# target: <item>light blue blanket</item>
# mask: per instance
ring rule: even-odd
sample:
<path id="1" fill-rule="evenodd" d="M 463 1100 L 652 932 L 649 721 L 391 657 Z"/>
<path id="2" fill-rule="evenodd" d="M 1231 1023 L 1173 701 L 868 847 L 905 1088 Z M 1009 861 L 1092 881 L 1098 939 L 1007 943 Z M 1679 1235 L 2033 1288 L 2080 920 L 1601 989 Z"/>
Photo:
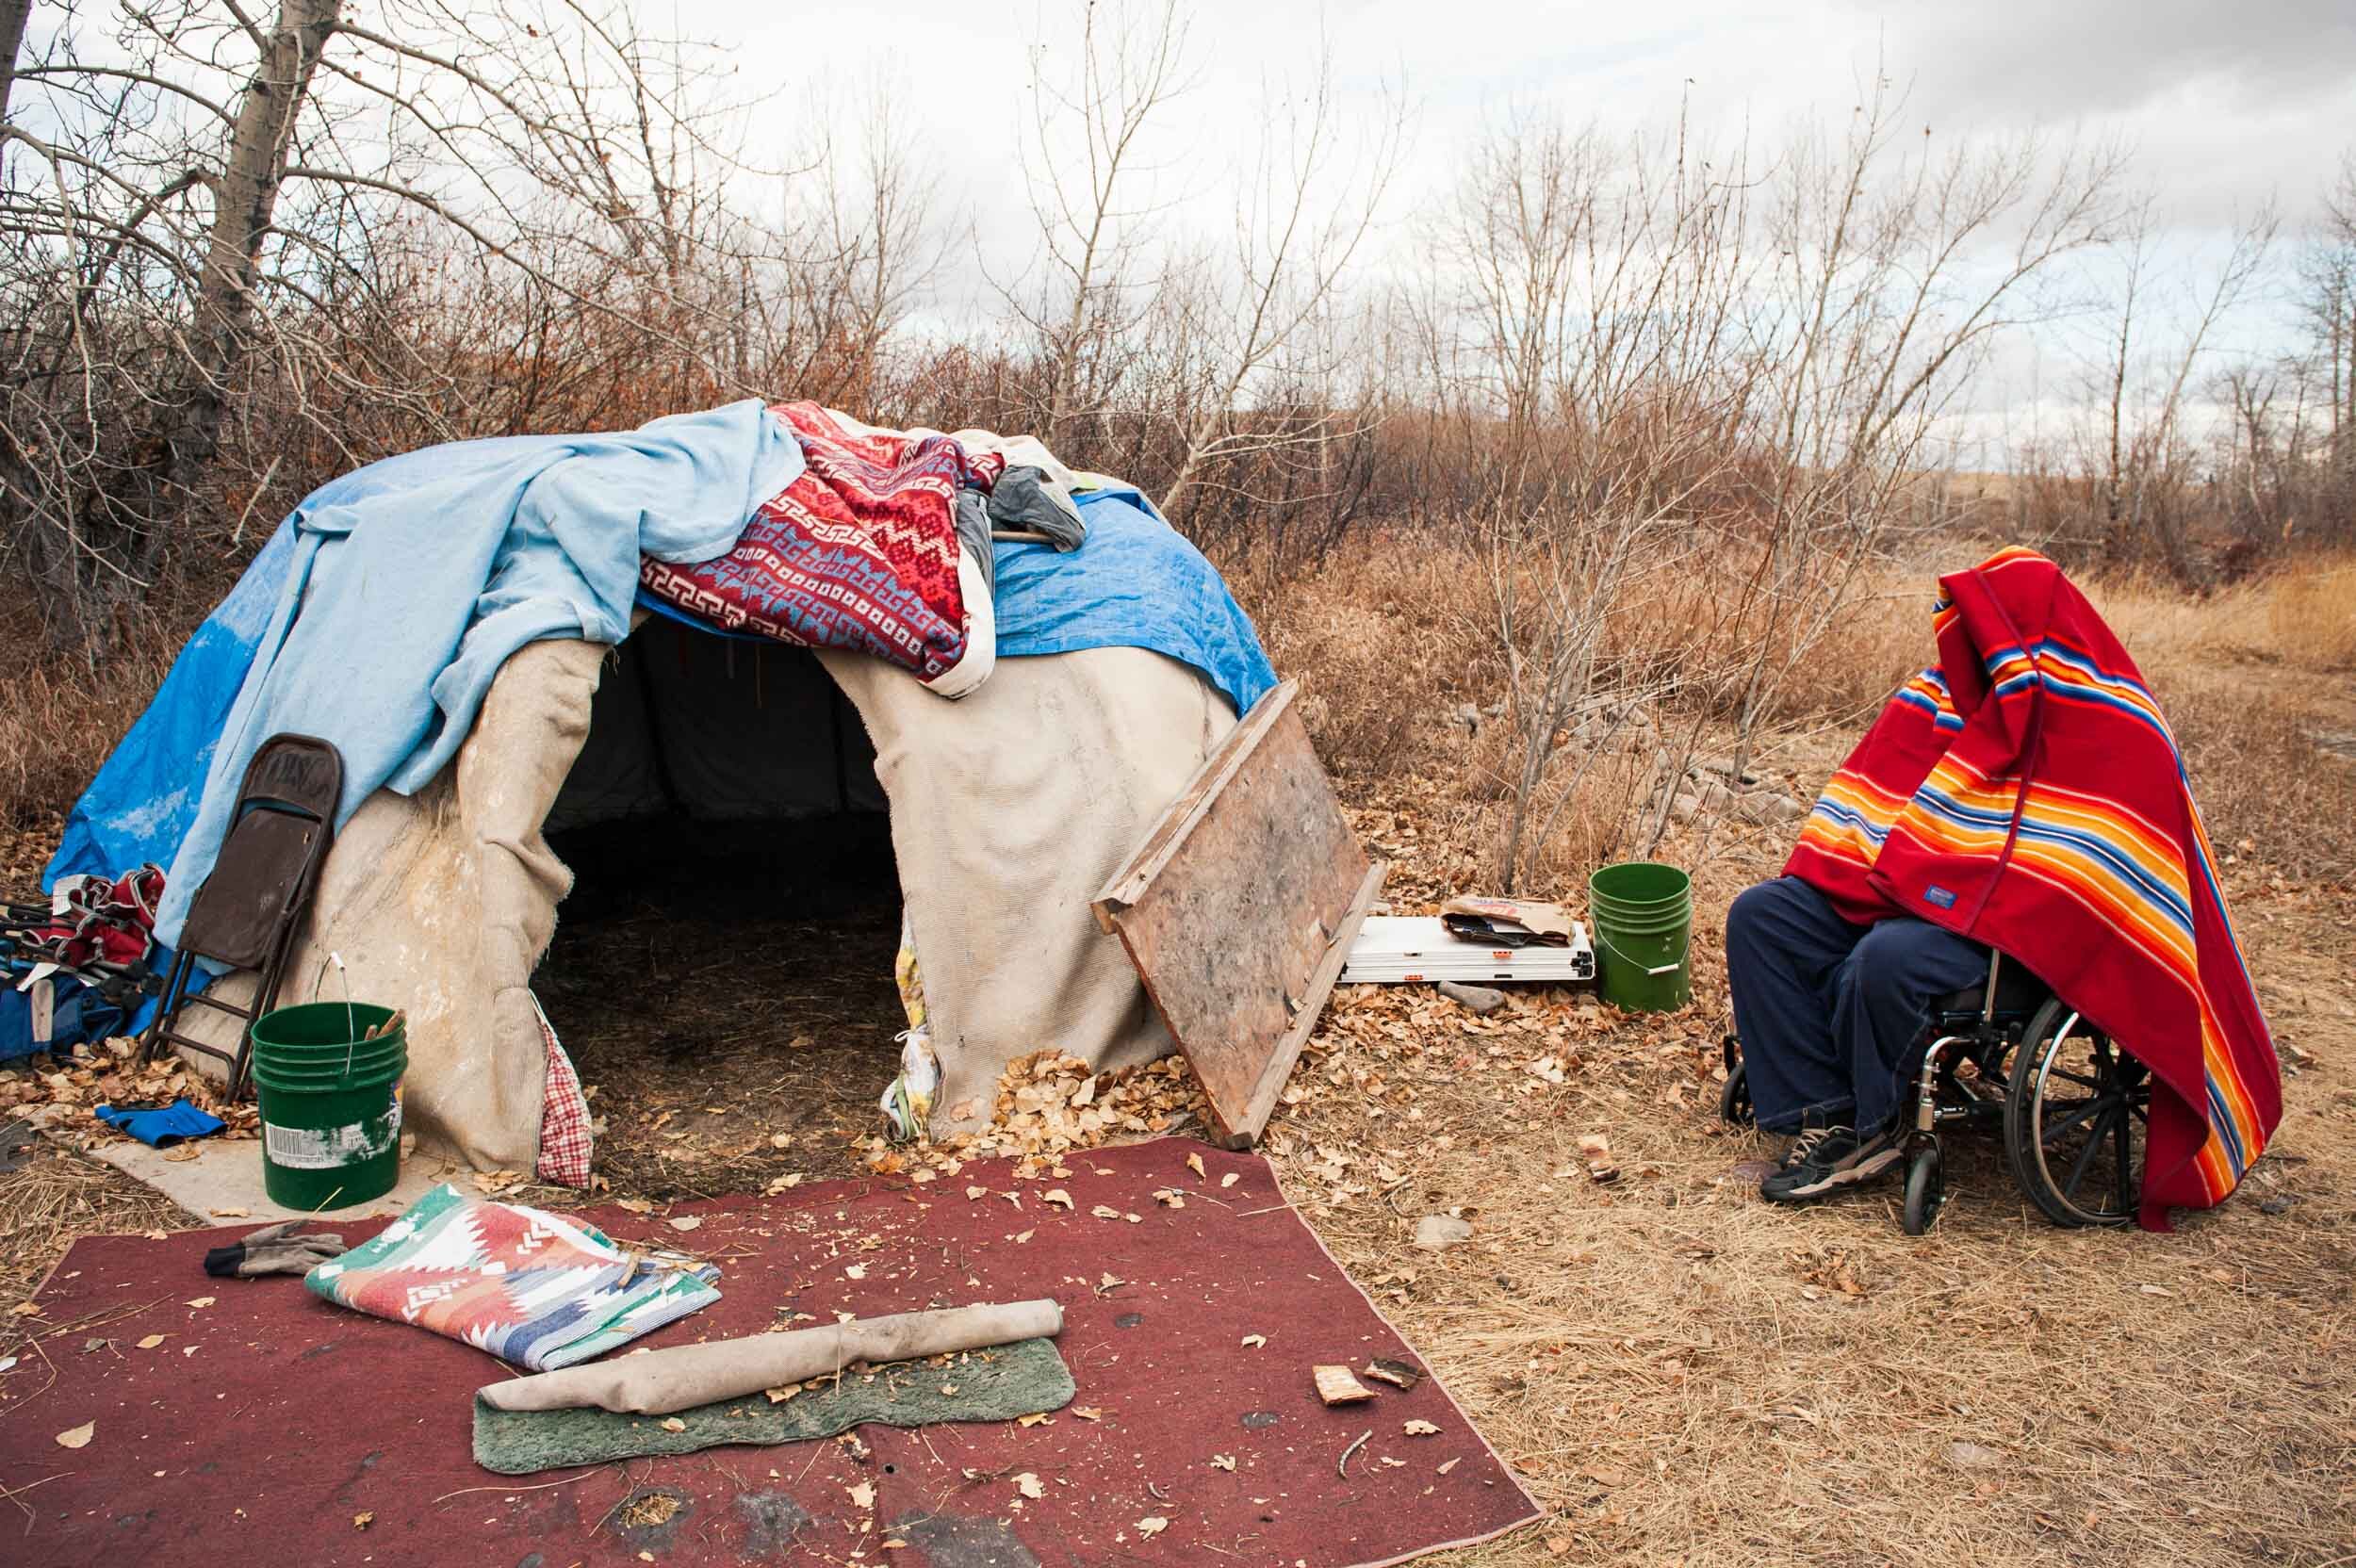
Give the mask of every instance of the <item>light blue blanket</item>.
<path id="1" fill-rule="evenodd" d="M 679 563 L 725 555 L 756 508 L 801 474 L 800 449 L 757 400 L 656 421 L 631 433 L 499 438 L 432 448 L 377 463 L 319 488 L 300 505 L 177 661 L 155 700 L 76 806 L 50 874 L 164 862 L 169 874 L 155 935 L 174 945 L 193 892 L 210 873 L 252 752 L 271 734 L 295 731 L 334 742 L 346 765 L 338 825 L 379 786 L 414 793 L 454 755 L 501 663 L 527 642 L 556 636 L 616 643 L 626 633 L 642 554 Z"/>

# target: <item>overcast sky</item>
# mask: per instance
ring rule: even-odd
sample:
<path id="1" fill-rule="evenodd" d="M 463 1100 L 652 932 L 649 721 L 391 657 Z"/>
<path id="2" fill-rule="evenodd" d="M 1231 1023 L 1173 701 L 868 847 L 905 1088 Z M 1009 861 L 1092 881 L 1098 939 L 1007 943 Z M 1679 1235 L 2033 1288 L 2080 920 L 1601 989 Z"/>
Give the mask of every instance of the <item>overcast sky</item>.
<path id="1" fill-rule="evenodd" d="M 2356 0 L 1657 0 L 1588 4 L 1546 0 L 1203 0 L 1189 8 L 1202 79 L 1185 112 L 1205 125 L 1232 126 L 1257 103 L 1264 80 L 1301 72 L 1325 31 L 1366 109 L 1379 78 L 1403 79 L 1422 108 L 1417 145 L 1430 160 L 1511 102 L 1550 105 L 1572 118 L 1631 124 L 1670 114 L 1689 90 L 1697 117 L 1770 131 L 1803 113 L 1843 113 L 1878 61 L 1909 93 L 1909 111 L 1938 131 L 1960 135 L 2042 127 L 2116 136 L 2136 147 L 2138 171 L 2186 223 L 2220 224 L 2273 191 L 2294 211 L 2309 201 L 2356 139 Z M 941 157 L 983 183 L 1012 160 L 1027 46 L 1071 44 L 1077 1 L 894 0 L 892 4 L 746 8 L 736 0 L 678 0 L 679 24 L 695 37 L 742 43 L 744 71 L 800 88 L 812 69 L 838 79 L 890 81 L 897 112 L 933 138 Z M 791 116 L 797 108 L 791 89 L 771 111 Z"/>
<path id="2" fill-rule="evenodd" d="M 1770 145 L 1797 119 L 1841 123 L 1878 67 L 1906 96 L 1906 119 L 1957 139 L 2031 130 L 2116 139 L 2133 149 L 2133 183 L 2155 193 L 2165 232 L 2162 259 L 2190 285 L 2239 218 L 2272 198 L 2295 230 L 2356 140 L 2356 0 L 1659 0 L 1593 4 L 1523 0 L 1203 0 L 1189 8 L 1198 83 L 1170 117 L 1158 150 L 1174 179 L 1201 190 L 1253 134 L 1268 85 L 1301 77 L 1330 35 L 1352 113 L 1370 122 L 1387 88 L 1402 87 L 1417 108 L 1411 157 L 1396 188 L 1394 225 L 1443 183 L 1467 139 L 1509 106 L 1535 106 L 1628 130 L 1666 121 L 1684 100 L 1700 126 Z M 808 121 L 811 82 L 887 83 L 895 116 L 974 218 L 985 246 L 1023 226 L 989 217 L 1023 200 L 1018 153 L 1028 48 L 1045 41 L 1052 60 L 1076 43 L 1076 0 L 896 0 L 891 5 L 744 8 L 734 0 L 678 0 L 677 22 L 689 36 L 738 45 L 745 76 L 777 81 L 759 112 L 778 136 Z M 2003 384 L 1983 396 L 2016 418 L 2025 400 L 2077 372 L 2067 342 L 2026 354 L 2016 346 Z M 2256 299 L 2227 325 L 2226 351 L 2270 351 L 2291 340 L 2280 290 Z"/>

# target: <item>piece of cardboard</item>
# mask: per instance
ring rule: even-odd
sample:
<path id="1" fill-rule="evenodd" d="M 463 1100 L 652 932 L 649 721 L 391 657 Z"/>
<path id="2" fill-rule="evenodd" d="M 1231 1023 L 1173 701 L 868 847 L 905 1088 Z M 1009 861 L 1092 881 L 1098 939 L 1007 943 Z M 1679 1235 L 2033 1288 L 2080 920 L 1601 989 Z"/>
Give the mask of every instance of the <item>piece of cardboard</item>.
<path id="1" fill-rule="evenodd" d="M 1442 905 L 1441 917 L 1450 931 L 1466 940 L 1494 941 L 1502 945 L 1570 945 L 1576 922 L 1559 904 L 1487 896 L 1466 895 L 1451 898 Z"/>

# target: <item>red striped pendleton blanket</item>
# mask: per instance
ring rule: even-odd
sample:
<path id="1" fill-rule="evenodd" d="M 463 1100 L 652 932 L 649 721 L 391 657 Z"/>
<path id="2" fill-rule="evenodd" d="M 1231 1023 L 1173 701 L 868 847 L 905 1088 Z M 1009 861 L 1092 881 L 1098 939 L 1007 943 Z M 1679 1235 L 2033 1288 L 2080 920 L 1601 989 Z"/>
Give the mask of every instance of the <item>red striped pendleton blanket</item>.
<path id="1" fill-rule="evenodd" d="M 1939 662 L 1901 687 L 1824 792 L 1785 870 L 1825 893 L 1854 922 L 1910 914 L 2000 950 L 2036 972 L 2065 1001 L 2146 1065 L 2155 1079 L 2140 1219 L 2147 1229 L 2167 1230 L 2168 1207 L 2208 1208 L 2231 1194 L 2281 1119 L 2280 1066 L 2236 941 L 2210 848 L 2173 734 L 2130 657 L 2087 601 L 2049 559 L 2011 547 L 1971 569 L 1944 577 L 1934 620 Z"/>

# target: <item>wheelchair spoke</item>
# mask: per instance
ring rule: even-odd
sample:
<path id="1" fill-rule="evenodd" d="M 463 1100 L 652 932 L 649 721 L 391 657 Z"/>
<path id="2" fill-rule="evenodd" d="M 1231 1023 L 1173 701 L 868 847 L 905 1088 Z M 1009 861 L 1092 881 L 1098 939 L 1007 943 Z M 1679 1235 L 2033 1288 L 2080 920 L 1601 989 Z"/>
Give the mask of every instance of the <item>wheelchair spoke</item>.
<path id="1" fill-rule="evenodd" d="M 2057 1147 L 2070 1133 L 2091 1119 L 2112 1108 L 2115 1102 L 2110 1097 L 2099 1097 L 2054 1105 L 2049 1103 L 2048 1110 L 2067 1109 L 2070 1113 L 2061 1119 L 2044 1121 L 2042 1141 L 2048 1149 Z"/>
<path id="2" fill-rule="evenodd" d="M 2085 1148 L 2081 1151 L 2062 1189 L 2062 1197 L 2073 1200 L 2094 1162 L 2102 1152 L 2105 1130 L 2111 1126 L 2117 1114 L 2115 1110 L 2106 1115 L 2088 1138 Z"/>
<path id="3" fill-rule="evenodd" d="M 2007 1114 L 2015 1175 L 2027 1194 L 2056 1222 L 2067 1225 L 2116 1225 L 2131 1218 L 2141 1176 L 2137 1127 L 2148 1127 L 2151 1083 L 2146 1068 L 2105 1035 L 2056 1003 L 2051 1003 L 2021 1046 L 2024 1053 L 2011 1086 Z"/>

